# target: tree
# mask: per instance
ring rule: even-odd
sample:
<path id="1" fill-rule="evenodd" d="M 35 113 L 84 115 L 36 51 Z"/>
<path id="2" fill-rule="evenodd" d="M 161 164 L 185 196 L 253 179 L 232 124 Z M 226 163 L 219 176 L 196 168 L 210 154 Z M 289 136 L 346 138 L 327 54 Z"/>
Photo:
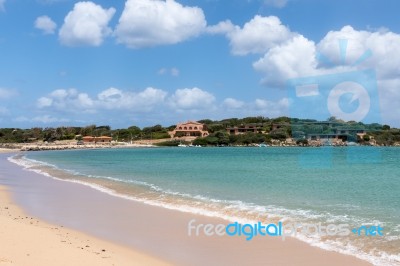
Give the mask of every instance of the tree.
<path id="1" fill-rule="evenodd" d="M 366 134 L 366 135 L 363 136 L 363 140 L 367 142 L 371 141 L 370 140 L 370 136 Z"/>
<path id="2" fill-rule="evenodd" d="M 287 130 L 283 129 L 277 129 L 272 131 L 268 134 L 270 135 L 272 139 L 285 140 L 288 136 Z"/>
<path id="3" fill-rule="evenodd" d="M 96 125 L 88 125 L 90 126 L 83 127 L 81 130 L 80 134 L 83 136 L 92 136 L 96 127 Z"/>

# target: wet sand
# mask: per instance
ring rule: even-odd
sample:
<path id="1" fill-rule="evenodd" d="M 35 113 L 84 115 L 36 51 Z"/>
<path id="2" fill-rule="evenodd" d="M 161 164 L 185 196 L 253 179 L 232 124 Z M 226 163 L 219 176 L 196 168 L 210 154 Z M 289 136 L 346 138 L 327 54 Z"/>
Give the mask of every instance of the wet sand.
<path id="1" fill-rule="evenodd" d="M 125 246 L 140 254 L 147 254 L 175 265 L 371 265 L 366 262 L 353 257 L 317 248 L 292 238 L 283 241 L 279 238 L 267 237 L 257 237 L 250 241 L 246 241 L 244 237 L 212 236 L 188 236 L 188 224 L 192 219 L 196 219 L 196 224 L 204 223 L 221 224 L 228 224 L 225 220 L 171 210 L 113 196 L 80 184 L 57 180 L 29 171 L 24 170 L 20 167 L 7 161 L 5 154 L 0 154 L 0 184 L 7 186 L 12 193 L 14 202 L 20 206 L 29 216 L 38 217 L 46 222 L 85 233 L 107 241 Z"/>
<path id="2" fill-rule="evenodd" d="M 49 224 L 28 215 L 18 206 L 14 204 L 7 188 L 0 185 L 0 265 L 80 265 L 170 265 L 162 261 L 136 251 L 132 249 L 93 237 L 80 232 L 62 227 L 62 226 Z"/>

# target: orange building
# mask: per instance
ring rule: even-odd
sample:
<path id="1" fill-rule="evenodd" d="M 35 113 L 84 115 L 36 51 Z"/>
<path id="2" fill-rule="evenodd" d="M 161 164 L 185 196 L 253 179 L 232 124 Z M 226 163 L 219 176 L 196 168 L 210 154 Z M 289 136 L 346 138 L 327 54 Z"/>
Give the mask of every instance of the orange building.
<path id="1" fill-rule="evenodd" d="M 204 124 L 192 121 L 190 121 L 183 123 L 179 123 L 173 131 L 169 131 L 168 133 L 171 137 L 172 138 L 178 136 L 189 136 L 204 137 L 209 135 L 206 125 Z"/>

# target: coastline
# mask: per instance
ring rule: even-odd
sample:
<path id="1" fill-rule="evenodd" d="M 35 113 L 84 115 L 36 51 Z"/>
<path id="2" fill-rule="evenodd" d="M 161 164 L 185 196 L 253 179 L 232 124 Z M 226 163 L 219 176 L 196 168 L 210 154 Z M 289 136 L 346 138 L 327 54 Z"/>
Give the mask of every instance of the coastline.
<path id="1" fill-rule="evenodd" d="M 39 217 L 48 222 L 83 232 L 111 242 L 118 243 L 131 249 L 138 250 L 177 265 L 201 265 L 205 263 L 215 265 L 226 263 L 250 262 L 254 265 L 320 265 L 322 261 L 327 265 L 372 265 L 366 262 L 354 257 L 314 247 L 295 239 L 288 239 L 284 241 L 270 238 L 260 238 L 247 242 L 243 238 L 221 237 L 188 237 L 187 232 L 187 225 L 190 220 L 195 219 L 197 223 L 224 223 L 224 220 L 170 210 L 116 197 L 77 183 L 59 181 L 36 173 L 22 170 L 22 168 L 7 161 L 7 157 L 3 153 L 0 157 L 0 164 L 4 170 L 0 174 L 2 184 L 6 183 L 12 192 L 16 203 L 24 209 L 30 216 Z M 14 174 L 13 179 L 7 178 Z"/>
<path id="2" fill-rule="evenodd" d="M 167 147 L 165 146 L 158 146 L 157 143 L 173 140 L 181 140 L 175 138 L 173 139 L 164 139 L 152 140 L 136 141 L 132 143 L 118 142 L 120 143 L 86 143 L 77 145 L 76 141 L 57 141 L 53 143 L 34 142 L 30 143 L 4 143 L 0 144 L 0 153 L 8 152 L 29 151 L 39 151 L 62 150 L 74 150 L 97 149 L 139 148 L 144 148 Z M 362 144 L 352 145 L 345 142 L 337 143 L 330 145 L 325 145 L 318 141 L 311 141 L 308 145 L 298 144 L 291 142 L 282 142 L 278 140 L 273 140 L 271 144 L 267 145 L 263 143 L 259 144 L 254 143 L 246 145 L 213 145 L 199 146 L 202 147 L 252 147 L 257 148 L 280 147 L 284 148 L 289 147 L 316 148 L 321 147 L 338 147 L 338 148 L 350 146 L 382 148 L 380 147 L 400 147 L 400 143 L 396 143 L 392 145 L 380 145 Z M 188 145 L 184 145 L 184 147 L 192 147 Z M 179 146 L 170 146 L 174 148 Z"/>

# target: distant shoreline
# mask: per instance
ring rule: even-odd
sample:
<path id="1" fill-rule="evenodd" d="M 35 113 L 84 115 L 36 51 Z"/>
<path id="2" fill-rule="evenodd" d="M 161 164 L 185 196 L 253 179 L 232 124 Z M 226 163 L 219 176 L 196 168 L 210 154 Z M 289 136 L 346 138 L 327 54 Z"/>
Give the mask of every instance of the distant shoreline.
<path id="1" fill-rule="evenodd" d="M 27 144 L 15 143 L 2 143 L 0 146 L 0 153 L 10 152 L 27 151 L 39 151 L 62 150 L 77 150 L 100 149 L 130 148 L 146 148 L 167 147 L 171 147 L 182 148 L 175 146 L 160 146 L 148 143 L 149 144 L 140 144 L 136 143 L 132 144 L 85 144 L 81 145 L 73 144 L 54 144 L 32 143 Z M 339 145 L 299 145 L 295 144 L 287 145 L 289 144 L 275 145 L 252 144 L 248 145 L 219 145 L 211 146 L 213 145 L 201 146 L 202 147 L 244 147 L 263 148 L 280 147 L 284 148 L 293 147 L 309 148 L 324 147 L 373 147 L 377 148 L 388 147 L 400 147 L 400 145 L 345 145 L 347 144 Z M 187 148 L 191 148 L 189 145 Z"/>

